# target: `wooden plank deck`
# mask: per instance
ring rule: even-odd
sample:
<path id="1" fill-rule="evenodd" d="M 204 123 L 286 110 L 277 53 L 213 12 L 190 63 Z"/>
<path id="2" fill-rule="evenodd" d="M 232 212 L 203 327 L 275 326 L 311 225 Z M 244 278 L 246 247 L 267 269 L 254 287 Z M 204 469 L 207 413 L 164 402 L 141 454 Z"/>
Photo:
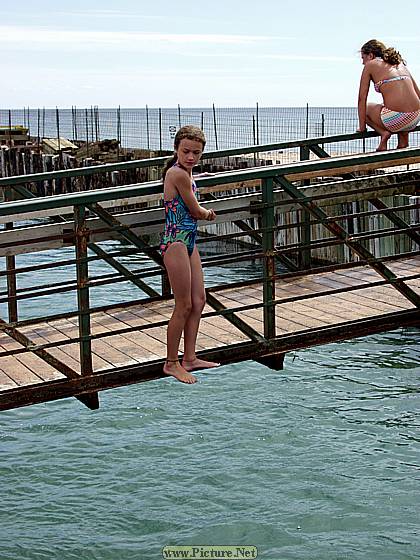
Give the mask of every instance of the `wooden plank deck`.
<path id="1" fill-rule="evenodd" d="M 91 318 L 92 334 L 105 336 L 92 341 L 94 374 L 82 391 L 81 386 L 79 344 L 73 343 L 45 349 L 51 356 L 65 364 L 75 372 L 76 379 L 70 379 L 33 351 L 0 357 L 0 410 L 111 387 L 159 377 L 166 349 L 166 326 L 156 326 L 140 331 L 112 334 L 119 330 L 134 328 L 169 320 L 174 301 L 163 299 L 139 304 L 133 304 L 94 313 Z M 272 352 L 282 352 L 315 344 L 383 331 L 406 324 L 420 324 L 420 311 L 390 284 L 372 287 L 366 286 L 369 282 L 383 281 L 381 277 L 368 266 L 356 266 L 333 271 L 284 277 L 276 282 L 276 298 L 280 300 L 297 299 L 276 305 L 276 327 L 277 337 L 270 348 Z M 258 357 L 257 345 L 224 316 L 212 316 L 202 318 L 197 347 L 198 351 L 212 357 L 226 356 L 228 350 L 232 347 L 232 356 L 226 361 L 236 361 Z M 28 325 L 19 329 L 34 345 L 65 341 L 78 336 L 77 317 L 73 317 Z M 263 288 L 261 282 L 240 287 L 229 287 L 212 291 L 213 295 L 227 308 L 235 308 L 246 305 L 260 304 L 263 300 Z M 400 278 L 420 274 L 420 256 L 387 262 L 387 266 Z M 263 336 L 263 307 L 235 312 L 237 316 Z M 0 353 L 24 347 L 3 331 L 0 335 Z M 420 295 L 420 279 L 407 280 L 408 285 Z M 356 287 L 354 290 L 331 294 L 325 292 Z M 203 314 L 214 312 L 207 304 Z M 311 293 L 316 296 L 307 299 Z"/>

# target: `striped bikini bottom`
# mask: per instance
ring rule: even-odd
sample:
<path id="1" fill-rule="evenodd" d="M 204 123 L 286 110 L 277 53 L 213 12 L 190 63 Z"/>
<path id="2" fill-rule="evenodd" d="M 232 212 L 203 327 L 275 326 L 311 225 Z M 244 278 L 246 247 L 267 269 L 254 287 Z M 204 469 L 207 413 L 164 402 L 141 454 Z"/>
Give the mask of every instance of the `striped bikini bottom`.
<path id="1" fill-rule="evenodd" d="M 412 112 L 400 112 L 394 111 L 389 109 L 384 106 L 381 111 L 381 118 L 382 122 L 386 129 L 390 131 L 395 133 L 400 132 L 408 132 L 413 130 L 417 126 L 420 121 L 420 109 L 416 111 Z"/>

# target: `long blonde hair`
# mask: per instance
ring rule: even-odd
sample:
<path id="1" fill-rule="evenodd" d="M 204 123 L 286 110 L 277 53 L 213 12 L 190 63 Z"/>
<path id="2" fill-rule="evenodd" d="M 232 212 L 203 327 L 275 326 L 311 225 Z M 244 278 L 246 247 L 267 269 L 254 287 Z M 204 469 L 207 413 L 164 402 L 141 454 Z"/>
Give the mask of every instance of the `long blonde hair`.
<path id="1" fill-rule="evenodd" d="M 180 144 L 183 139 L 194 140 L 202 143 L 203 151 L 206 144 L 206 139 L 203 131 L 199 128 L 195 126 L 191 125 L 187 125 L 180 128 L 177 132 L 175 136 L 174 143 L 174 147 L 175 153 L 166 163 L 162 173 L 162 178 L 164 179 L 168 170 L 170 169 L 177 160 L 177 156 L 176 151 L 179 147 Z"/>

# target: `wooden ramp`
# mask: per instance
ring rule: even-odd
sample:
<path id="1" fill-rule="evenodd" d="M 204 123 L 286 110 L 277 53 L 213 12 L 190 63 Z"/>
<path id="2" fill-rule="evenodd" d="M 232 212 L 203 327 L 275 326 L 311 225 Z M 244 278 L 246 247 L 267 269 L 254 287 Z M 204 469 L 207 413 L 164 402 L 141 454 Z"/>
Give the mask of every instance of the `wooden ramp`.
<path id="1" fill-rule="evenodd" d="M 276 281 L 276 337 L 268 341 L 264 339 L 263 310 L 263 286 L 261 282 L 209 290 L 209 297 L 216 299 L 223 311 L 218 314 L 210 306 L 206 306 L 200 328 L 197 348 L 200 355 L 226 363 L 250 359 L 255 359 L 279 370 L 285 352 L 314 345 L 380 332 L 407 325 L 420 325 L 420 310 L 370 267 L 356 265 L 325 272 L 306 274 L 288 274 Z M 92 392 L 161 377 L 162 364 L 165 357 L 166 324 L 172 312 L 173 302 L 171 298 L 155 299 L 147 302 L 108 307 L 91 315 L 92 339 L 93 375 L 81 375 L 79 342 L 70 342 L 79 336 L 77 315 L 40 323 L 33 322 L 14 330 L 4 328 L 0 336 L 0 410 L 71 396 L 83 396 Z M 413 290 L 420 295 L 420 256 L 416 256 L 390 261 L 386 265 Z"/>

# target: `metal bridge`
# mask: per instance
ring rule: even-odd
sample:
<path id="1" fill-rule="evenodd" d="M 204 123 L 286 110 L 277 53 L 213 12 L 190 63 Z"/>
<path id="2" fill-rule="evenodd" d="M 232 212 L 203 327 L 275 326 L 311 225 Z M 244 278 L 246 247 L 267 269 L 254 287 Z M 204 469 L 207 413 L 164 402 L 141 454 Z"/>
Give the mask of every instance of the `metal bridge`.
<path id="1" fill-rule="evenodd" d="M 216 225 L 200 224 L 204 268 L 252 262 L 259 276 L 209 287 L 198 340 L 199 356 L 225 363 L 253 359 L 279 370 L 286 352 L 310 346 L 420 324 L 420 222 L 419 174 L 420 148 L 329 158 L 324 145 L 337 140 L 338 136 L 287 143 L 300 148 L 301 162 L 219 173 L 197 180 L 203 204 L 213 207 L 217 214 Z M 154 240 L 163 227 L 160 181 L 40 198 L 36 198 L 22 185 L 51 179 L 59 180 L 82 174 L 107 173 L 119 168 L 162 164 L 162 157 L 153 159 L 37 175 L 0 179 L 7 202 L 0 204 L 0 256 L 4 257 L 3 288 L 0 298 L 4 311 L 0 324 L 0 410 L 72 396 L 93 409 L 98 407 L 100 390 L 160 378 L 166 351 L 166 327 L 173 305 L 167 277 Z M 138 293 L 101 306 L 94 301 L 97 288 L 114 284 L 117 295 L 123 282 L 130 282 Z M 41 302 L 59 294 L 75 296 L 72 311 L 48 307 Z M 286 148 L 284 143 L 211 153 L 207 157 Z M 144 256 L 140 269 L 127 265 L 129 255 Z M 109 239 L 125 240 L 119 249 L 108 250 Z M 65 280 L 57 280 L 55 270 L 65 271 Z M 223 242 L 224 251 L 211 249 Z M 311 151 L 318 159 L 308 159 Z"/>

